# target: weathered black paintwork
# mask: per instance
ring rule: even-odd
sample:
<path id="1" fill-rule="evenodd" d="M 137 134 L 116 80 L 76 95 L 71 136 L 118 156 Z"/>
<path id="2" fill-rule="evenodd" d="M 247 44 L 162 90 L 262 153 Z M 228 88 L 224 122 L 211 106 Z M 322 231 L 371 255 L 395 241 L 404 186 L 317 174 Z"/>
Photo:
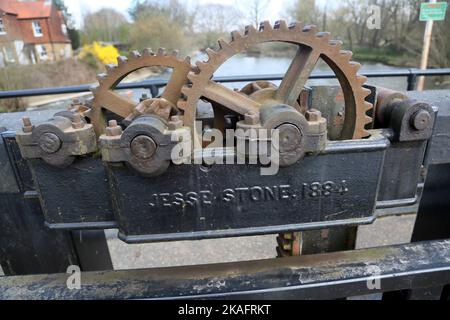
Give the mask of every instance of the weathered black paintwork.
<path id="1" fill-rule="evenodd" d="M 425 294 L 428 288 L 440 288 L 438 299 L 442 293 L 442 286 L 450 282 L 450 266 L 448 259 L 450 252 L 450 241 L 427 242 L 343 252 L 253 261 L 139 270 L 100 272 L 87 272 L 82 274 L 82 284 L 80 290 L 69 290 L 66 284 L 67 278 L 66 274 L 0 278 L 0 299 L 184 299 L 188 298 L 195 299 L 217 298 L 224 299 L 332 299 L 414 288 L 417 294 L 420 290 Z M 380 287 L 370 287 L 367 283 L 375 285 L 374 279 L 380 279 Z"/>
<path id="2" fill-rule="evenodd" d="M 260 167 L 256 165 L 214 165 L 207 168 L 199 165 L 174 166 L 161 176 L 150 178 L 143 177 L 123 166 L 109 166 L 114 208 L 120 232 L 118 236 L 127 242 L 135 242 L 219 237 L 242 235 L 272 233 L 294 230 L 305 230 L 330 226 L 369 223 L 374 219 L 375 202 L 386 148 L 389 146 L 389 141 L 379 133 L 371 139 L 358 141 L 330 143 L 326 150 L 318 155 L 307 156 L 296 164 L 286 168 L 281 168 L 275 176 L 261 176 Z M 328 181 L 334 184 L 333 191 L 325 195 L 324 187 Z M 320 194 L 313 195 L 314 186 L 318 186 Z"/>
<path id="3" fill-rule="evenodd" d="M 30 166 L 36 182 L 36 186 L 47 225 L 52 229 L 64 228 L 75 229 L 84 227 L 105 229 L 106 228 L 114 228 L 116 224 L 113 216 L 106 173 L 101 159 L 96 159 L 92 157 L 83 157 L 77 159 L 72 165 L 66 168 L 53 167 L 42 160 L 30 160 Z"/>

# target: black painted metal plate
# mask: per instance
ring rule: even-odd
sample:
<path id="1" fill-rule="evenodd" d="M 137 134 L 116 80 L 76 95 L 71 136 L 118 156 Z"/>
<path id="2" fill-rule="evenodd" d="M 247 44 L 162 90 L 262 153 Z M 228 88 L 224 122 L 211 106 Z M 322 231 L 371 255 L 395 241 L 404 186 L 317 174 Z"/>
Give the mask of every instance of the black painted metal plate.
<path id="1" fill-rule="evenodd" d="M 47 164 L 41 160 L 30 160 L 31 168 L 36 182 L 36 186 L 47 225 L 51 228 L 56 229 L 109 228 L 117 226 L 112 213 L 107 177 L 105 169 L 101 160 L 90 157 L 79 158 L 70 166 L 66 168 L 58 168 Z"/>
<path id="2" fill-rule="evenodd" d="M 276 176 L 260 176 L 260 166 L 252 165 L 216 165 L 207 168 L 197 165 L 171 166 L 163 176 L 148 178 L 140 176 L 124 166 L 109 166 L 110 184 L 112 188 L 113 206 L 120 231 L 119 235 L 125 242 L 138 242 L 206 238 L 269 233 L 293 230 L 302 230 L 340 225 L 370 223 L 374 219 L 373 215 L 384 156 L 388 141 L 380 135 L 378 138 L 331 143 L 325 152 L 315 156 L 308 156 L 289 168 L 281 168 Z"/>

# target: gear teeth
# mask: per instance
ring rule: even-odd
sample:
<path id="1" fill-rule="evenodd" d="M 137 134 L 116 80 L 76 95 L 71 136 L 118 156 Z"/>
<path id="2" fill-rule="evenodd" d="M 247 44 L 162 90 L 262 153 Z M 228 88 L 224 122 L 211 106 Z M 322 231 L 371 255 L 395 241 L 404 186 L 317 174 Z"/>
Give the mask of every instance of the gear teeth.
<path id="1" fill-rule="evenodd" d="M 302 28 L 303 33 L 304 32 L 307 33 L 316 34 L 317 32 L 317 26 L 313 25 L 307 25 Z"/>
<path id="2" fill-rule="evenodd" d="M 126 62 L 127 64 L 128 58 L 123 56 L 120 56 L 117 58 L 118 66 L 125 64 Z"/>
<path id="3" fill-rule="evenodd" d="M 366 88 L 362 88 L 363 96 L 365 98 L 371 94 L 372 92 L 371 90 Z"/>
<path id="4" fill-rule="evenodd" d="M 367 77 L 362 75 L 358 75 L 357 78 L 358 83 L 362 86 L 367 82 Z"/>
<path id="5" fill-rule="evenodd" d="M 365 129 L 361 131 L 361 139 L 365 138 L 370 137 L 370 133 L 366 130 Z"/>
<path id="6" fill-rule="evenodd" d="M 176 58 L 178 57 L 179 53 L 179 51 L 177 50 L 173 50 L 171 54 L 171 56 L 172 56 Z"/>
<path id="7" fill-rule="evenodd" d="M 232 41 L 236 41 L 243 38 L 242 37 L 242 36 L 240 32 L 235 30 L 236 31 L 232 31 L 231 33 L 231 37 Z"/>
<path id="8" fill-rule="evenodd" d="M 244 35 L 247 36 L 248 36 L 257 32 L 257 29 L 252 25 L 247 25 L 246 27 L 245 25 L 245 30 Z"/>
<path id="9" fill-rule="evenodd" d="M 112 71 L 117 68 L 117 65 L 111 64 L 106 64 L 105 67 L 108 73 Z"/>
<path id="10" fill-rule="evenodd" d="M 289 24 L 288 29 L 293 30 L 302 30 L 303 28 L 303 24 L 300 22 L 294 21 Z"/>
<path id="11" fill-rule="evenodd" d="M 329 43 L 331 39 L 331 34 L 328 32 L 318 32 L 316 35 L 317 38 L 320 39 L 325 42 Z"/>
<path id="12" fill-rule="evenodd" d="M 210 60 L 215 59 L 213 58 L 217 57 L 217 53 L 213 50 L 209 48 L 207 48 L 206 51 L 206 53 L 209 59 Z"/>
<path id="13" fill-rule="evenodd" d="M 227 50 L 225 51 L 233 50 L 229 43 L 225 40 L 222 38 L 221 37 L 218 41 L 219 47 L 222 50 Z"/>
<path id="14" fill-rule="evenodd" d="M 350 61 L 349 64 L 352 69 L 356 71 L 354 72 L 358 72 L 361 67 L 361 64 L 357 62 L 353 61 Z"/>
<path id="15" fill-rule="evenodd" d="M 157 56 L 162 56 L 166 55 L 166 51 L 165 48 L 158 48 L 157 52 Z"/>
<path id="16" fill-rule="evenodd" d="M 333 47 L 335 50 L 340 51 L 343 45 L 343 42 L 339 40 L 330 40 L 329 43 L 329 45 Z"/>
<path id="17" fill-rule="evenodd" d="M 261 22 L 259 26 L 259 31 L 267 31 L 272 30 L 272 26 L 270 22 L 268 20 L 264 20 L 266 21 Z"/>
<path id="18" fill-rule="evenodd" d="M 366 112 L 372 109 L 373 107 L 373 105 L 369 102 L 365 101 L 364 106 L 364 107 L 366 111 Z"/>
<path id="19" fill-rule="evenodd" d="M 350 51 L 346 50 L 341 50 L 340 53 L 341 57 L 345 58 L 346 60 L 350 61 L 353 55 L 354 54 Z"/>
<path id="20" fill-rule="evenodd" d="M 134 49 L 131 53 L 131 57 L 136 59 L 141 57 L 141 55 L 139 51 L 135 50 Z"/>
<path id="21" fill-rule="evenodd" d="M 100 84 L 107 78 L 107 74 L 103 73 L 97 75 L 97 79 Z"/>
<path id="22" fill-rule="evenodd" d="M 284 20 L 279 20 L 277 21 L 276 21 L 274 25 L 274 29 L 286 31 L 285 30 L 289 29 L 288 28 L 288 26 L 286 21 Z"/>
<path id="23" fill-rule="evenodd" d="M 151 48 L 146 48 L 143 50 L 143 54 L 146 56 L 154 56 L 154 54 Z"/>
<path id="24" fill-rule="evenodd" d="M 364 115 L 364 124 L 366 124 L 366 125 L 372 122 L 373 120 L 372 118 L 366 115 L 365 117 Z"/>
<path id="25" fill-rule="evenodd" d="M 207 68 L 207 64 L 205 62 L 201 61 L 196 61 L 196 65 L 199 69 L 200 70 L 205 70 Z"/>

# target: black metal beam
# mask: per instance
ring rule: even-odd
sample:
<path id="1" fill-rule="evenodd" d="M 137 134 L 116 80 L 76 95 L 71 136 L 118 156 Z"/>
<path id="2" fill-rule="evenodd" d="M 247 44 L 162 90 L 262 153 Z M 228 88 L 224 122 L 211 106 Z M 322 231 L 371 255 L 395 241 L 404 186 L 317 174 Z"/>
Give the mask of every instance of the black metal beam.
<path id="1" fill-rule="evenodd" d="M 398 290 L 437 287 L 450 283 L 450 241 L 446 240 L 342 252 L 255 261 L 137 270 L 97 272 L 87 272 L 81 274 L 81 290 L 69 290 L 66 285 L 68 274 L 58 274 L 0 278 L 0 299 L 139 299 L 210 298 L 267 298 L 314 299 L 331 299 Z M 373 282 L 374 270 L 379 272 L 375 275 L 380 278 L 380 288 Z M 368 282 L 376 285 L 374 289 L 369 289 Z"/>

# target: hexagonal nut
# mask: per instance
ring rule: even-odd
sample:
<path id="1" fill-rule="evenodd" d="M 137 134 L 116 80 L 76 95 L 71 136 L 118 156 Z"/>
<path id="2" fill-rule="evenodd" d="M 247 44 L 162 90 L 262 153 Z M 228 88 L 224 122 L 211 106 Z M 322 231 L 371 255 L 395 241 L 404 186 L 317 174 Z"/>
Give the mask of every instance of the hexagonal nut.
<path id="1" fill-rule="evenodd" d="M 23 117 L 22 119 L 23 125 L 22 129 L 24 133 L 31 133 L 33 131 L 34 127 L 34 124 L 33 126 L 29 117 Z"/>
<path id="2" fill-rule="evenodd" d="M 173 116 L 170 118 L 169 125 L 169 129 L 171 130 L 175 130 L 180 128 L 183 127 L 183 122 L 179 116 Z"/>
<path id="3" fill-rule="evenodd" d="M 311 109 L 307 111 L 306 112 L 305 116 L 308 121 L 310 121 L 315 122 L 320 120 L 322 116 L 320 111 L 315 109 Z"/>
<path id="4" fill-rule="evenodd" d="M 121 127 L 118 124 L 116 120 L 110 120 L 106 129 L 106 135 L 109 136 L 120 136 L 122 133 L 123 132 Z"/>
<path id="5" fill-rule="evenodd" d="M 244 115 L 244 120 L 246 124 L 251 125 L 255 125 L 260 123 L 260 118 L 258 113 L 254 112 L 249 112 Z"/>
<path id="6" fill-rule="evenodd" d="M 75 129 L 82 129 L 85 125 L 85 124 L 82 118 L 81 114 L 77 113 L 75 113 L 73 117 L 72 126 Z"/>

